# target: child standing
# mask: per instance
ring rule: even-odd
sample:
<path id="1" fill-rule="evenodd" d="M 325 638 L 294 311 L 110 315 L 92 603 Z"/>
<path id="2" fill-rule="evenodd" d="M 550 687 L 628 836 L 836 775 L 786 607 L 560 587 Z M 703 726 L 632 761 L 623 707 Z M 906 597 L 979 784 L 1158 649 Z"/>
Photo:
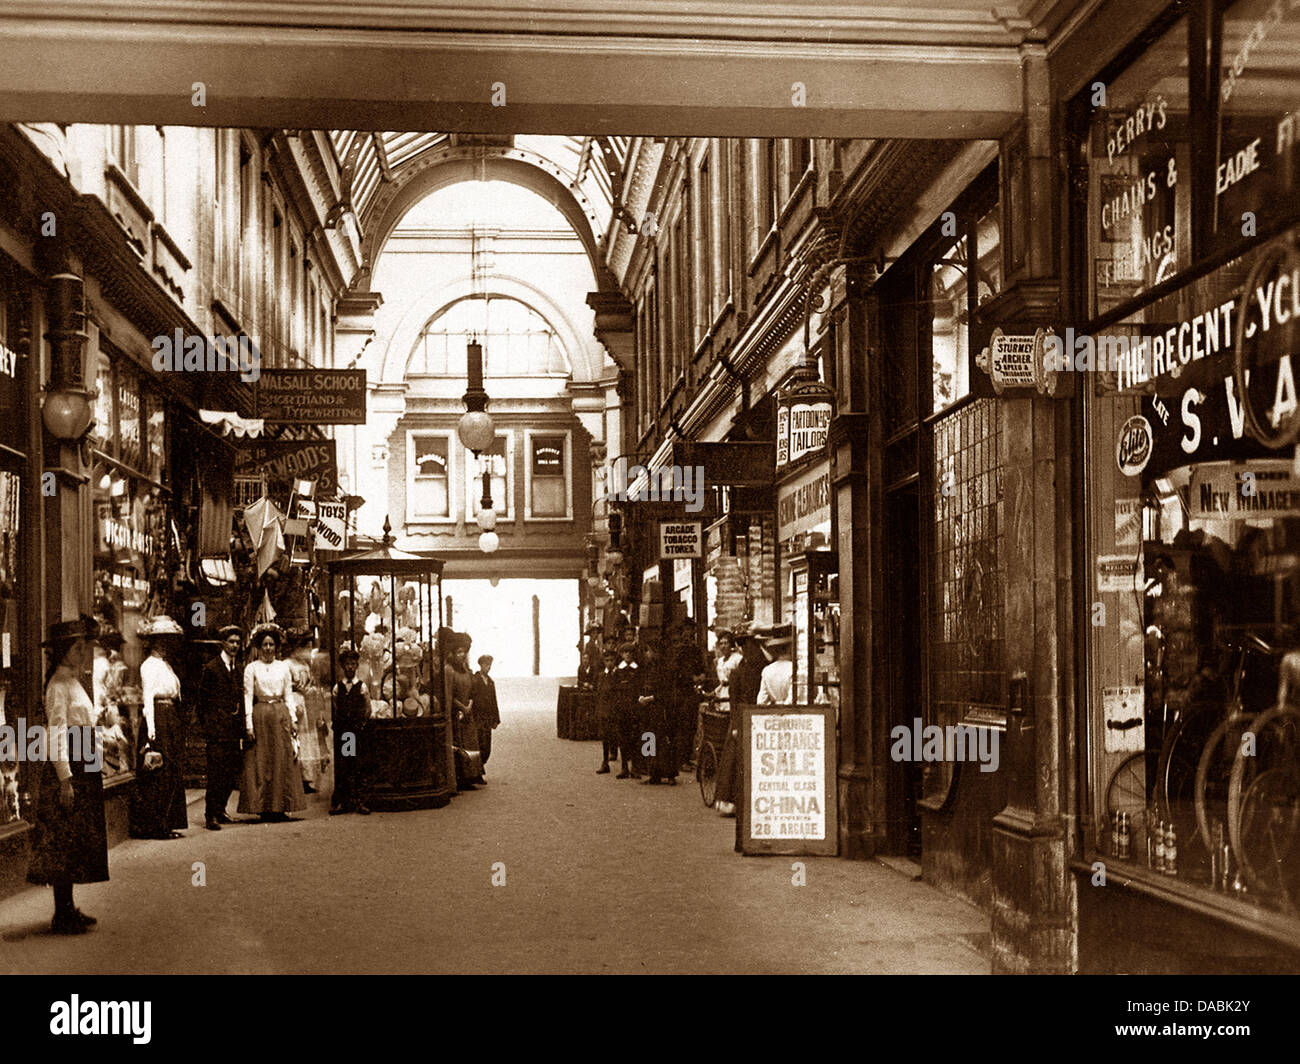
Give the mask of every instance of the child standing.
<path id="1" fill-rule="evenodd" d="M 368 816 L 369 811 L 360 795 L 360 744 L 365 725 L 370 715 L 370 703 L 366 686 L 356 676 L 360 656 L 356 650 L 349 646 L 340 651 L 339 662 L 344 678 L 335 684 L 333 690 L 334 762 L 335 782 L 330 811 L 331 815 L 352 812 Z"/>

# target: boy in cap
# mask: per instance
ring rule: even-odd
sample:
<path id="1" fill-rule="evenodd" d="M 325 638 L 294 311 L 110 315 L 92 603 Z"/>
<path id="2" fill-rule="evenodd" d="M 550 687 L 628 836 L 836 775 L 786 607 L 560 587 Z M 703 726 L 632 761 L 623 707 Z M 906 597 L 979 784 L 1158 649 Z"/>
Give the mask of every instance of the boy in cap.
<path id="1" fill-rule="evenodd" d="M 363 815 L 370 813 L 360 796 L 360 740 L 370 713 L 370 704 L 366 685 L 356 678 L 360 654 L 349 644 L 340 651 L 338 659 L 344 677 L 333 688 L 334 767 L 335 779 L 330 811 L 331 815 L 353 812 Z"/>
<path id="2" fill-rule="evenodd" d="M 637 769 L 638 738 L 637 733 L 639 721 L 638 702 L 642 684 L 639 667 L 635 659 L 637 646 L 629 641 L 619 646 L 620 663 L 615 668 L 612 682 L 617 723 L 622 771 L 617 775 L 616 779 L 640 778 L 641 774 Z"/>

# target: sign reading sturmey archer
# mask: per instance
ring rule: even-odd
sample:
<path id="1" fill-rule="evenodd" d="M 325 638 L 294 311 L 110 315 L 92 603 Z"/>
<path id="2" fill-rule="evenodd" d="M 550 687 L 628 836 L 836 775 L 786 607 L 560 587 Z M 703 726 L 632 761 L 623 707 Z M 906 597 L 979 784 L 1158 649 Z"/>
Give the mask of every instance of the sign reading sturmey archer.
<path id="1" fill-rule="evenodd" d="M 364 424 L 366 420 L 366 370 L 263 369 L 256 385 L 257 415 L 270 424 Z"/>

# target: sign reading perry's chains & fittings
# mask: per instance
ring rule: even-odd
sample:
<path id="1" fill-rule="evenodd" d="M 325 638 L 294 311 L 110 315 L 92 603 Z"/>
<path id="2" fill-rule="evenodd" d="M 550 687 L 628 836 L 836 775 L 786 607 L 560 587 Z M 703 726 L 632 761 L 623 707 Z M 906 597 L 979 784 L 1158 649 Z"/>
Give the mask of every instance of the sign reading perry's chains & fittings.
<path id="1" fill-rule="evenodd" d="M 661 522 L 659 527 L 660 539 L 660 550 L 659 555 L 660 559 L 697 558 L 702 557 L 702 522 Z"/>
<path id="2" fill-rule="evenodd" d="M 364 424 L 366 420 L 366 370 L 263 369 L 255 387 L 257 415 L 269 424 Z"/>
<path id="3" fill-rule="evenodd" d="M 779 706 L 739 705 L 743 787 L 738 815 L 742 852 L 751 853 L 836 855 L 838 848 L 837 802 L 835 793 L 836 723 L 833 706 Z"/>

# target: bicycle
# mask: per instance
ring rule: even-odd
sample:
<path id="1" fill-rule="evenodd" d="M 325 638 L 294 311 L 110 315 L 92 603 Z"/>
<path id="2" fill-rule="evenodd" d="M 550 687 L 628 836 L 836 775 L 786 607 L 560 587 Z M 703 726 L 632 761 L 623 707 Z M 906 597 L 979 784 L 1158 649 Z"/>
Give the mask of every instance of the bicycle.
<path id="1" fill-rule="evenodd" d="M 1277 897 L 1287 912 L 1294 913 L 1300 888 L 1300 867 L 1286 868 L 1287 859 L 1295 852 L 1300 835 L 1300 711 L 1288 704 L 1276 704 L 1255 717 L 1246 730 L 1236 752 L 1231 770 L 1227 797 L 1229 842 L 1248 887 L 1261 895 Z"/>

